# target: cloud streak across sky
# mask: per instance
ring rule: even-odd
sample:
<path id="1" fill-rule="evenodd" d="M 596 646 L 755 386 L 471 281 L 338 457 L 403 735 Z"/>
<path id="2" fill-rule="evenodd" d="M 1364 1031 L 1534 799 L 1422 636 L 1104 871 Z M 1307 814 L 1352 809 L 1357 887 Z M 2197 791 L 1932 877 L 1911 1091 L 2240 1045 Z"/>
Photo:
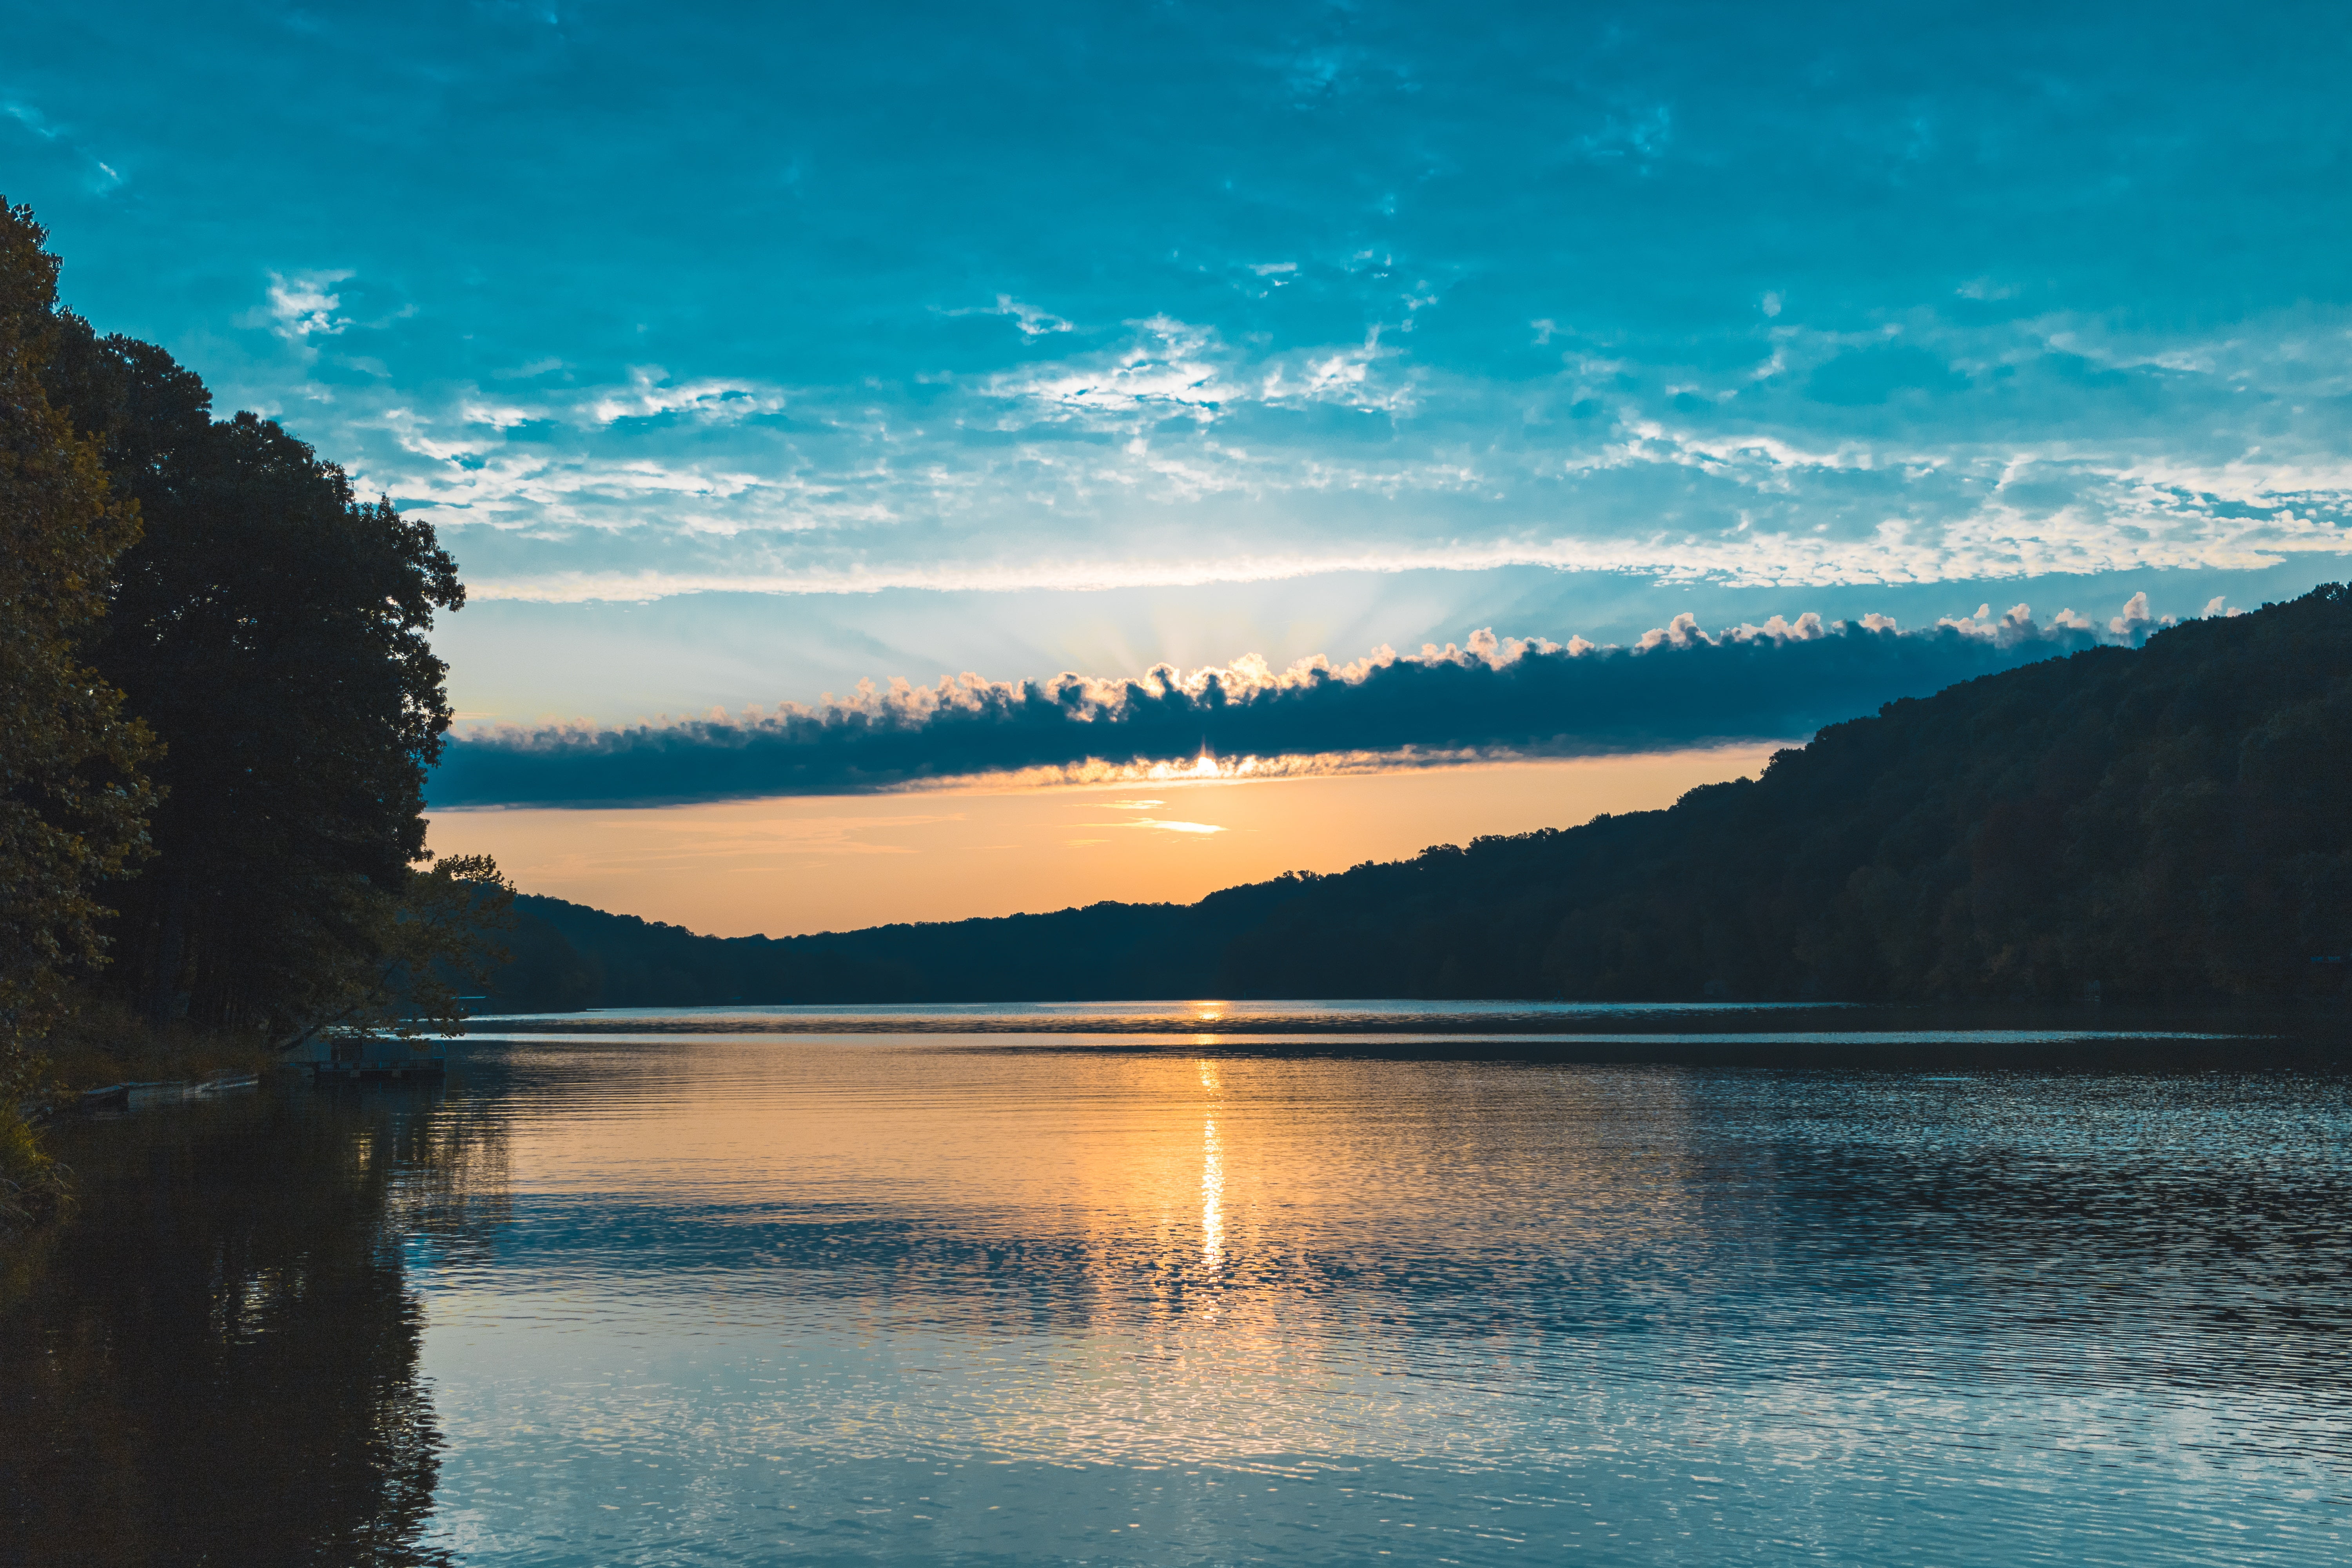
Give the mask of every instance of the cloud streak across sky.
<path id="1" fill-rule="evenodd" d="M 613 806 L 890 790 L 980 775 L 1013 775 L 1028 783 L 1240 777 L 1535 757 L 1589 756 L 1808 736 L 1822 725 L 1979 675 L 2105 644 L 2136 645 L 2156 627 L 2140 595 L 2103 624 L 2069 610 L 2038 622 L 2025 605 L 1906 632 L 1883 617 L 1826 624 L 1812 615 L 1706 633 L 1686 615 L 1627 647 L 1497 638 L 1491 632 L 1402 658 L 1385 647 L 1342 668 L 1315 658 L 1277 672 L 1255 658 L 1187 673 L 1163 666 L 1129 681 L 1073 675 L 1004 683 L 970 675 L 919 688 L 899 680 L 840 700 L 666 724 L 480 731 L 456 738 L 428 786 L 433 807 Z"/>

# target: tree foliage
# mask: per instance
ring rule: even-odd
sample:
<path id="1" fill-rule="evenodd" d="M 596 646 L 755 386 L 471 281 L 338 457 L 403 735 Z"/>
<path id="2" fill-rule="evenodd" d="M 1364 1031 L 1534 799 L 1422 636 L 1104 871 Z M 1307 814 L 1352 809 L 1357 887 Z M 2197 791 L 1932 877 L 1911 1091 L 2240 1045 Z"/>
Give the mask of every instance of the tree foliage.
<path id="1" fill-rule="evenodd" d="M 2352 931 L 2352 591 L 2328 586 L 2252 615 L 2189 624 L 2158 634 L 2143 649 L 2101 648 L 1974 680 L 1825 730 L 1808 746 L 1777 754 L 1762 778 L 1698 789 L 1669 811 L 1605 818 L 1574 830 L 1492 839 L 1321 880 L 1227 953 L 1222 978 L 1234 989 L 1350 994 L 1383 981 L 1425 995 L 1927 999 L 2281 997 L 2341 991 Z"/>
<path id="2" fill-rule="evenodd" d="M 215 421 L 204 382 L 158 346 L 96 331 L 57 305 L 58 264 L 27 210 L 0 205 L 0 1107 L 12 1103 L 29 1049 L 64 1017 L 79 985 L 107 985 L 161 1021 L 295 1039 L 320 1028 L 455 1020 L 459 988 L 476 984 L 512 892 L 484 857 L 434 863 L 425 847 L 421 786 L 452 717 L 428 633 L 436 613 L 463 605 L 455 564 L 425 523 L 356 496 L 345 473 L 273 422 L 246 412 Z"/>
<path id="3" fill-rule="evenodd" d="M 0 1106 L 13 1105 L 29 1052 L 60 1016 L 73 976 L 94 969 L 105 957 L 100 884 L 122 874 L 144 848 L 143 822 L 155 796 L 140 772 L 154 752 L 145 730 L 125 715 L 123 695 L 89 666 L 83 646 L 103 616 L 113 562 L 139 535 L 136 508 L 111 495 L 99 453 L 47 399 L 40 376 L 53 346 L 57 264 L 28 209 L 0 204 Z"/>
<path id="4" fill-rule="evenodd" d="M 365 940 L 348 944 L 314 967 L 309 994 L 293 1026 L 294 1042 L 325 1032 L 366 1031 L 405 1036 L 454 1031 L 466 1015 L 465 999 L 482 994 L 492 973 L 511 959 L 492 935 L 511 927 L 513 889 L 488 856 L 444 857 L 405 877 L 395 899 L 362 899 L 345 916 Z"/>
<path id="5" fill-rule="evenodd" d="M 402 516 L 388 500 L 359 501 L 344 471 L 274 423 L 246 412 L 215 421 L 204 383 L 154 344 L 107 335 L 71 315 L 59 321 L 48 385 L 145 519 L 145 535 L 121 558 L 109 616 L 90 657 L 169 746 L 158 775 L 169 791 L 152 826 L 157 864 L 116 889 L 120 961 L 112 981 L 159 1019 L 182 1016 L 203 1027 L 256 1027 L 285 1039 L 372 1007 L 379 976 L 416 934 L 406 911 L 447 877 L 415 868 L 426 858 L 421 784 L 450 721 L 441 662 L 426 639 L 435 613 L 464 603 L 454 563 L 425 523 Z"/>

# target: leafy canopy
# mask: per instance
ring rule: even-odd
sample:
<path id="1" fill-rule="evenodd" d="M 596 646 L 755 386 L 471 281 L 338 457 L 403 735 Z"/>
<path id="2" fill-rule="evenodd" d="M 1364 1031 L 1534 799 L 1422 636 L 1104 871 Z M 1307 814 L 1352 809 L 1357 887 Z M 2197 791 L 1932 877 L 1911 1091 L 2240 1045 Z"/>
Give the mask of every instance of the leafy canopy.
<path id="1" fill-rule="evenodd" d="M 495 868 L 428 871 L 421 785 L 450 721 L 442 663 L 426 640 L 435 613 L 464 604 L 455 563 L 426 523 L 403 516 L 388 500 L 359 501 L 344 471 L 273 422 L 246 412 L 215 421 L 204 383 L 157 346 L 96 331 L 71 315 L 59 320 L 47 381 L 146 520 L 145 534 L 121 556 L 110 611 L 91 658 L 169 745 L 158 774 L 170 792 L 152 826 L 159 859 L 147 873 L 116 889 L 121 963 L 112 982 L 160 1020 L 182 1016 L 203 1028 L 258 1028 L 281 1040 L 376 1011 L 386 966 L 408 973 L 418 931 L 410 911 L 456 874 L 496 894 Z"/>
<path id="2" fill-rule="evenodd" d="M 112 563 L 139 536 L 137 508 L 113 497 L 95 444 L 80 438 L 47 395 L 40 377 L 55 338 L 56 262 L 28 209 L 0 201 L 0 1104 L 13 1104 L 33 1048 L 68 1006 L 71 977 L 96 968 L 107 955 L 99 885 L 125 872 L 147 848 L 143 826 L 156 794 L 141 773 L 156 753 L 146 727 L 125 716 L 123 694 L 87 663 L 82 648 L 104 615 Z"/>

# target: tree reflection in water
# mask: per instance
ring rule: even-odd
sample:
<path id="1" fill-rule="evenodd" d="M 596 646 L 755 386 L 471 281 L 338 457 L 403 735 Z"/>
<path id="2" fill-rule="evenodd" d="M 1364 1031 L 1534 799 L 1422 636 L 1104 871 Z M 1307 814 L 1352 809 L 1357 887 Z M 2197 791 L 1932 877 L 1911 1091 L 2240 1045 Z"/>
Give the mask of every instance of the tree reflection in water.
<path id="1" fill-rule="evenodd" d="M 422 1312 L 404 1277 L 402 1242 L 419 1232 L 445 1248 L 476 1245 L 504 1203 L 504 1146 L 485 1123 L 461 1123 L 431 1095 L 316 1093 L 294 1088 L 62 1129 L 58 1147 L 80 1179 L 80 1212 L 30 1255 L 12 1260 L 0 1296 L 0 1560 L 26 1564 L 300 1563 L 402 1565 L 446 1562 L 418 1543 L 436 1485 L 440 1438 L 418 1368 Z"/>

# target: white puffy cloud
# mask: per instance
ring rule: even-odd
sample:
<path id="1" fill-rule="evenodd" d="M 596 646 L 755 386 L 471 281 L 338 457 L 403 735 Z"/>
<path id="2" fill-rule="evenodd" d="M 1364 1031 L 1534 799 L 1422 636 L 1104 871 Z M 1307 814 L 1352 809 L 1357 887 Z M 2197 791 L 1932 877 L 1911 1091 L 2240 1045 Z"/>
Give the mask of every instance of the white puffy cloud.
<path id="1" fill-rule="evenodd" d="M 268 289 L 268 316 L 277 334 L 291 342 L 341 334 L 352 324 L 338 313 L 341 301 L 333 287 L 354 275 L 348 269 L 307 272 L 290 275 L 273 273 Z"/>

